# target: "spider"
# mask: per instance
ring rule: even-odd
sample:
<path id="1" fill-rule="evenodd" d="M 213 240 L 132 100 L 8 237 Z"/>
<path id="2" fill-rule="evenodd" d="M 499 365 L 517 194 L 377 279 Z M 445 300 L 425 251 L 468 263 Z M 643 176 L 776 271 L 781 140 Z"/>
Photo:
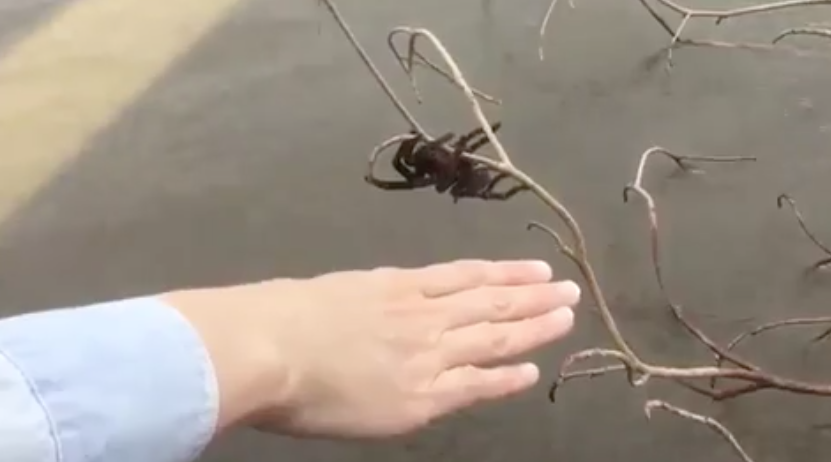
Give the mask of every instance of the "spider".
<path id="1" fill-rule="evenodd" d="M 392 165 L 404 180 L 381 180 L 371 174 L 366 177 L 366 181 L 384 190 L 410 190 L 432 186 L 440 193 L 449 192 L 455 204 L 460 198 L 477 198 L 485 200 L 508 200 L 519 192 L 529 189 L 526 185 L 515 186 L 505 191 L 494 191 L 496 185 L 510 176 L 504 173 L 495 174 L 485 166 L 477 164 L 473 161 L 462 157 L 463 152 L 473 153 L 490 141 L 480 127 L 459 137 L 451 146 L 452 150 L 447 147 L 455 135 L 451 132 L 427 142 L 416 131 L 411 131 L 412 138 L 402 141 L 392 160 Z M 490 127 L 495 132 L 502 126 L 500 121 Z"/>

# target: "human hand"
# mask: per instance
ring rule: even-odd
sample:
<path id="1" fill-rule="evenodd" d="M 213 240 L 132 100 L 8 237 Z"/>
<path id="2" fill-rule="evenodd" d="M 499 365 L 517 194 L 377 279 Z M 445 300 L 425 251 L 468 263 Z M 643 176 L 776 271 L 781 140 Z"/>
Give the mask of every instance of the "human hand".
<path id="1" fill-rule="evenodd" d="M 245 421 L 262 430 L 304 436 L 347 437 L 382 437 L 413 431 L 438 418 L 481 401 L 497 399 L 526 390 L 537 382 L 540 373 L 534 364 L 504 362 L 565 335 L 573 327 L 573 307 L 579 300 L 579 289 L 572 281 L 553 282 L 550 266 L 539 262 L 458 261 L 412 269 L 390 268 L 337 272 L 302 280 L 277 280 L 231 288 L 211 303 L 224 306 L 225 333 L 215 343 L 232 345 L 241 336 L 240 351 L 233 355 L 214 349 L 224 408 L 233 407 L 234 374 L 222 374 L 222 357 L 236 358 L 237 377 L 270 377 L 258 386 L 247 386 L 244 395 L 258 397 Z M 251 365 L 271 373 L 249 374 L 240 370 L 243 358 L 258 358 Z"/>

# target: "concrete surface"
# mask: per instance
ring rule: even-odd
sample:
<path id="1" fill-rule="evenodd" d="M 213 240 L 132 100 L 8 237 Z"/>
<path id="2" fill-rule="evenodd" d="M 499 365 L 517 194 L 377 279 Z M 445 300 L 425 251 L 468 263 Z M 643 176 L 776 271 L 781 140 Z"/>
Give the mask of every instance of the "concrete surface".
<path id="1" fill-rule="evenodd" d="M 0 5 L 0 148 L 5 179 L 0 186 L 0 299 L 4 315 L 192 285 L 223 284 L 278 275 L 304 276 L 329 270 L 387 264 L 416 265 L 460 257 L 548 257 L 565 277 L 576 273 L 541 236 L 524 232 L 525 219 L 554 219 L 530 197 L 509 204 L 453 203 L 432 193 L 394 194 L 374 190 L 362 182 L 365 156 L 375 143 L 405 128 L 324 10 L 311 0 L 190 1 L 88 0 L 29 3 L 1 0 Z M 775 197 L 783 191 L 795 196 L 818 235 L 831 239 L 831 215 L 823 205 L 831 189 L 831 60 L 796 58 L 734 50 L 688 49 L 677 51 L 673 75 L 645 64 L 668 40 L 635 2 L 581 1 L 575 11 L 562 4 L 551 26 L 545 63 L 537 61 L 536 29 L 545 6 L 541 2 L 481 0 L 364 2 L 340 0 L 341 9 L 391 80 L 407 96 L 408 85 L 385 51 L 386 30 L 405 23 L 431 27 L 453 52 L 472 82 L 506 101 L 488 113 L 505 121 L 502 138 L 518 164 L 532 172 L 571 208 L 587 233 L 592 258 L 621 323 L 647 359 L 676 364 L 708 359 L 663 312 L 650 269 L 642 210 L 621 202 L 620 190 L 632 177 L 640 152 L 657 143 L 681 153 L 759 156 L 757 164 L 709 166 L 707 176 L 673 176 L 670 164 L 659 160 L 648 177 L 662 213 L 669 281 L 693 317 L 720 339 L 748 325 L 785 316 L 829 311 L 831 277 L 806 277 L 802 271 L 817 256 L 787 212 L 776 210 Z M 418 435 L 372 444 L 295 441 L 241 432 L 213 446 L 202 459 L 207 462 L 500 461 L 733 461 L 728 448 L 706 429 L 661 413 L 646 422 L 641 408 L 645 397 L 664 398 L 723 420 L 759 462 L 825 460 L 831 453 L 831 433 L 810 429 L 814 424 L 831 422 L 831 405 L 825 400 L 768 393 L 717 406 L 659 382 L 644 390 L 630 391 L 620 376 L 575 383 L 564 389 L 556 407 L 546 402 L 545 388 L 566 353 L 607 340 L 596 317 L 584 311 L 570 339 L 535 354 L 546 374 L 540 388 L 509 401 L 480 407 L 441 422 Z M 754 341 L 747 353 L 767 366 L 805 377 L 831 379 L 827 345 L 808 353 L 803 347 L 810 333 L 796 328 Z M 419 112 L 433 129 L 470 129 L 474 120 L 442 80 L 421 76 L 426 100 Z M 745 19 L 724 27 L 725 36 L 766 39 L 783 27 L 831 19 L 831 8 Z M 707 22 L 694 24 L 689 33 L 708 34 Z"/>

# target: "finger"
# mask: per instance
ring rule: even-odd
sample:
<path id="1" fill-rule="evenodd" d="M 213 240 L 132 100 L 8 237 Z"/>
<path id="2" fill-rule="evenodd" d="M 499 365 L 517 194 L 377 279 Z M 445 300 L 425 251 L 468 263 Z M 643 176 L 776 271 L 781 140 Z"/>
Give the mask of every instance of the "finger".
<path id="1" fill-rule="evenodd" d="M 445 316 L 443 323 L 449 330 L 485 322 L 499 322 L 516 321 L 537 316 L 559 307 L 576 305 L 580 297 L 579 287 L 572 281 L 560 281 L 524 286 L 488 287 L 465 291 L 435 300 L 435 304 L 440 315 Z"/>
<path id="2" fill-rule="evenodd" d="M 447 367 L 456 367 L 466 365 L 484 365 L 497 361 L 505 360 L 531 351 L 564 336 L 572 329 L 574 322 L 574 314 L 571 308 L 563 307 L 532 318 L 514 322 L 494 323 L 484 323 L 456 330 L 448 334 L 443 338 L 440 352 Z"/>
<path id="3" fill-rule="evenodd" d="M 434 410 L 436 417 L 460 410 L 482 401 L 500 399 L 527 390 L 536 384 L 539 379 L 539 370 L 536 365 L 528 363 L 504 366 L 492 368 L 478 368 L 470 366 L 462 367 L 447 371 L 437 378 L 433 385 L 432 391 L 435 397 Z"/>
<path id="4" fill-rule="evenodd" d="M 471 260 L 458 260 L 452 262 L 440 263 L 415 270 L 417 274 L 416 282 L 419 291 L 425 298 L 435 298 L 478 287 L 493 285 L 514 285 L 539 283 L 549 281 L 552 276 L 552 270 L 546 262 L 533 260 L 503 261 Z"/>

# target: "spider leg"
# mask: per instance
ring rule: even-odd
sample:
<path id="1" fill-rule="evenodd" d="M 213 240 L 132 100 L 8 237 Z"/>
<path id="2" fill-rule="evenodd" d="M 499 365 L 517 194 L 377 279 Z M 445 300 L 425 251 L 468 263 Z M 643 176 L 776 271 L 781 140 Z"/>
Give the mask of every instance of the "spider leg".
<path id="1" fill-rule="evenodd" d="M 430 178 L 419 174 L 405 162 L 405 158 L 412 155 L 417 145 L 423 139 L 420 137 L 414 137 L 402 142 L 393 157 L 392 162 L 393 167 L 403 178 L 403 180 L 383 180 L 371 174 L 364 178 L 367 182 L 381 189 L 388 190 L 410 190 L 425 187 L 431 184 Z"/>
<path id="2" fill-rule="evenodd" d="M 439 137 L 435 139 L 431 142 L 425 143 L 424 149 L 442 148 L 446 144 L 456 135 L 452 132 L 448 132 Z"/>
<path id="3" fill-rule="evenodd" d="M 468 152 L 473 153 L 482 148 L 482 147 L 490 142 L 490 140 L 484 132 L 483 128 L 479 127 L 466 135 L 460 137 L 459 142 L 464 140 L 465 150 Z M 502 122 L 497 122 L 491 125 L 491 130 L 495 133 L 501 128 Z M 478 141 L 473 141 L 474 138 L 481 137 Z M 467 145 L 472 142 L 473 144 Z"/>
<path id="4" fill-rule="evenodd" d="M 523 184 L 516 185 L 505 191 L 496 191 L 494 190 L 497 184 L 510 177 L 507 173 L 498 173 L 491 181 L 483 191 L 479 195 L 482 199 L 489 200 L 508 200 L 520 192 L 531 189 L 529 187 Z"/>
<path id="5" fill-rule="evenodd" d="M 454 165 L 455 161 L 461 150 L 458 146 L 458 140 L 454 145 L 454 149 L 448 160 L 447 155 L 447 151 L 445 146 L 456 134 L 449 132 L 435 139 L 433 143 L 429 143 L 423 148 L 433 151 L 434 161 L 433 165 L 434 169 L 430 173 L 433 178 L 433 183 L 437 192 L 442 193 L 446 191 L 455 183 L 457 175 L 457 169 Z"/>
<path id="6" fill-rule="evenodd" d="M 410 180 L 384 180 L 376 178 L 369 178 L 368 181 L 373 185 L 384 190 L 411 190 L 430 186 L 433 182 L 427 177 L 415 177 Z"/>
<path id="7" fill-rule="evenodd" d="M 418 143 L 422 139 L 419 137 L 415 137 L 401 143 L 392 160 L 392 165 L 397 172 L 405 179 L 408 181 L 414 180 L 417 176 L 413 168 L 408 166 L 405 161 L 405 157 L 412 156 L 415 149 Z"/>
<path id="8" fill-rule="evenodd" d="M 469 142 L 471 140 L 476 137 L 481 136 L 487 137 L 484 131 L 481 126 L 480 126 L 460 137 L 460 141 L 465 139 L 465 142 Z M 490 127 L 493 132 L 498 131 L 501 127 L 502 123 L 501 121 L 493 123 Z"/>
<path id="9" fill-rule="evenodd" d="M 487 190 L 483 191 L 479 197 L 486 200 L 507 200 L 511 198 L 515 195 L 521 192 L 530 189 L 524 185 L 517 185 L 505 191 L 497 191 Z"/>

